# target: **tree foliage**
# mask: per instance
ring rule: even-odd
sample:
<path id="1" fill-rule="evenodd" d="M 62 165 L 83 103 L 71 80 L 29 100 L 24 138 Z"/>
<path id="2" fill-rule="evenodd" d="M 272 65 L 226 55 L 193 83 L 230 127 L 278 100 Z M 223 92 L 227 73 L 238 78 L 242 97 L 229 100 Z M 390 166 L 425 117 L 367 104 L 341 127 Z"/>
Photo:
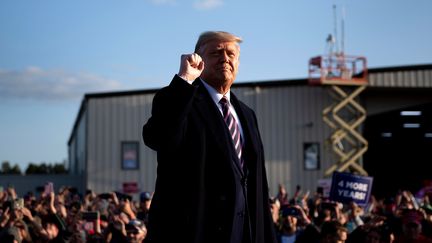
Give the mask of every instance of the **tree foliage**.
<path id="1" fill-rule="evenodd" d="M 64 163 L 46 164 L 48 163 L 43 162 L 38 164 L 34 163 L 30 163 L 25 171 L 26 176 L 27 175 L 38 174 L 66 174 L 69 172 L 68 171 L 65 167 Z M 20 166 L 17 164 L 13 165 L 8 161 L 3 161 L 1 164 L 0 170 L 0 174 L 7 175 L 21 175 L 22 173 Z"/>
<path id="2" fill-rule="evenodd" d="M 21 170 L 18 164 L 16 164 L 13 166 L 12 167 L 9 161 L 3 161 L 1 165 L 0 174 L 8 174 L 19 175 L 21 174 Z"/>
<path id="3" fill-rule="evenodd" d="M 26 175 L 37 174 L 67 174 L 68 172 L 64 165 L 64 164 L 59 163 L 53 164 L 42 163 L 38 164 L 30 163 L 27 168 L 25 172 Z"/>

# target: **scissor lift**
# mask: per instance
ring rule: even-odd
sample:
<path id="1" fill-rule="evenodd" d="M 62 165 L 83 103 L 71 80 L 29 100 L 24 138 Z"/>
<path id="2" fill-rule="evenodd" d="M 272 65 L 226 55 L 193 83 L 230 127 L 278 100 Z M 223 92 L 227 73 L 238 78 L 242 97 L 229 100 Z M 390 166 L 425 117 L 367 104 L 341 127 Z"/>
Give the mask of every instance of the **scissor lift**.
<path id="1" fill-rule="evenodd" d="M 366 110 L 360 105 L 358 97 L 368 84 L 367 77 L 366 57 L 349 56 L 345 56 L 343 52 L 338 54 L 334 53 L 326 56 L 318 56 L 310 59 L 309 64 L 309 83 L 312 85 L 327 85 L 329 93 L 333 99 L 333 103 L 329 106 L 325 107 L 323 111 L 323 121 L 333 130 L 329 140 L 332 149 L 338 158 L 337 162 L 328 168 L 325 172 L 325 176 L 330 176 L 334 171 L 343 172 L 351 172 L 366 176 L 367 172 L 363 168 L 361 164 L 362 155 L 368 150 L 368 142 L 359 131 L 359 127 L 366 118 Z"/>

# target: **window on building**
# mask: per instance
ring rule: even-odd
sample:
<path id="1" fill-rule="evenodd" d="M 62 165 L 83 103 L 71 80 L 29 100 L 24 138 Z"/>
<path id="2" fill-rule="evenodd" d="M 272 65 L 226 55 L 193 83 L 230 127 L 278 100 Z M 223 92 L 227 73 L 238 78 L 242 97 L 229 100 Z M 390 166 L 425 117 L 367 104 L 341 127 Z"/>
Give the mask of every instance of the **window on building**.
<path id="1" fill-rule="evenodd" d="M 133 141 L 126 141 L 122 142 L 121 143 L 121 161 L 122 169 L 125 170 L 135 170 L 139 169 L 139 142 Z"/>
<path id="2" fill-rule="evenodd" d="M 320 148 L 319 143 L 315 142 L 310 143 L 310 142 L 303 144 L 304 164 L 304 169 L 307 170 L 319 170 L 320 168 Z"/>

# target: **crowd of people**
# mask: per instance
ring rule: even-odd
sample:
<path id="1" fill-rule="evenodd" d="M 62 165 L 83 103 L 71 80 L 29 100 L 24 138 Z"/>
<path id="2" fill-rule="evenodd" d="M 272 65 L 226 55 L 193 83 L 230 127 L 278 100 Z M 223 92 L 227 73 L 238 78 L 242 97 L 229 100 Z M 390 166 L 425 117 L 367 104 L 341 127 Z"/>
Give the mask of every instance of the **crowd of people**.
<path id="1" fill-rule="evenodd" d="M 430 202 L 428 193 L 414 196 L 413 192 L 402 190 L 392 197 L 376 199 L 372 194 L 368 204 L 360 206 L 353 202 L 346 204 L 329 200 L 320 191 L 311 196 L 308 192 L 302 194 L 299 186 L 293 196 L 289 197 L 284 186 L 279 184 L 279 191 L 276 197 L 270 200 L 273 219 L 281 243 L 295 242 L 302 243 L 416 243 L 432 242 L 432 206 Z"/>
<path id="2" fill-rule="evenodd" d="M 36 242 L 143 242 L 147 233 L 146 226 L 152 195 L 148 192 L 141 192 L 139 202 L 132 200 L 131 196 L 118 192 L 96 194 L 89 189 L 84 195 L 79 194 L 75 188 L 63 187 L 56 194 L 54 191 L 46 192 L 36 195 L 31 192 L 19 198 L 13 187 L 9 187 L 0 193 L 0 243 L 16 242 L 21 243 Z"/>
<path id="3" fill-rule="evenodd" d="M 419 196 L 405 190 L 399 192 L 394 197 L 377 199 L 373 195 L 367 205 L 360 206 L 353 202 L 344 204 L 330 200 L 318 191 L 312 195 L 308 192 L 302 192 L 299 186 L 294 194 L 289 197 L 284 185 L 280 184 L 277 195 L 269 199 L 269 205 L 278 239 L 280 243 L 344 243 L 399 243 L 408 242 L 417 243 L 432 242 L 432 207 L 428 193 L 424 193 Z M 147 233 L 148 214 L 153 194 L 146 192 L 141 193 L 138 200 L 134 200 L 131 196 L 118 192 L 96 194 L 89 189 L 83 196 L 72 188 L 65 187 L 61 188 L 56 192 L 42 193 L 35 195 L 31 192 L 19 197 L 13 187 L 0 191 L 0 242 L 105 242 L 143 242 Z"/>

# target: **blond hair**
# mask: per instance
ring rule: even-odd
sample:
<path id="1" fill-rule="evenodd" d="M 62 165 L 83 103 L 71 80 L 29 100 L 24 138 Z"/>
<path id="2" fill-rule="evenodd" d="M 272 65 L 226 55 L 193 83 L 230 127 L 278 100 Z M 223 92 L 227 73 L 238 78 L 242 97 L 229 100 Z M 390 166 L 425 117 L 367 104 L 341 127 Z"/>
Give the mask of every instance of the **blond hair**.
<path id="1" fill-rule="evenodd" d="M 218 41 L 235 42 L 238 44 L 242 42 L 242 41 L 241 37 L 236 36 L 230 33 L 223 31 L 206 31 L 208 32 L 204 32 L 200 35 L 195 47 L 195 53 L 199 53 L 202 52 L 202 48 L 208 43 L 216 40 Z"/>

